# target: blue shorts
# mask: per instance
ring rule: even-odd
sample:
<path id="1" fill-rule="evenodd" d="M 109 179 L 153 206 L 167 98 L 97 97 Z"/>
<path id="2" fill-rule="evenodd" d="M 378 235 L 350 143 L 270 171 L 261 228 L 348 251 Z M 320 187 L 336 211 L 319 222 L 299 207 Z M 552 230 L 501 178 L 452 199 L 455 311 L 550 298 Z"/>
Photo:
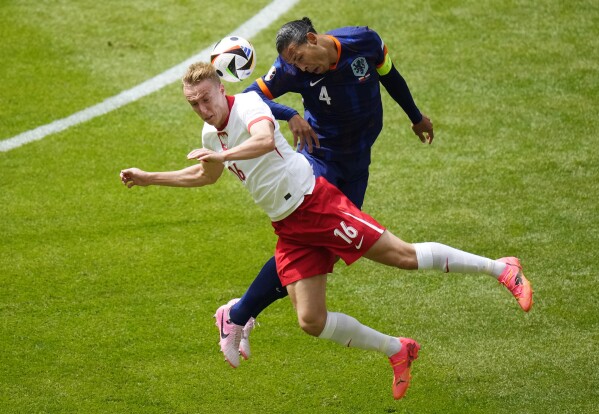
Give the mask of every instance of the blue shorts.
<path id="1" fill-rule="evenodd" d="M 330 183 L 339 189 L 350 200 L 359 208 L 361 209 L 364 199 L 369 177 L 370 151 L 365 150 L 359 158 L 355 158 L 344 160 L 324 160 L 311 154 L 305 150 L 301 152 L 311 164 L 316 177 L 323 177 Z"/>

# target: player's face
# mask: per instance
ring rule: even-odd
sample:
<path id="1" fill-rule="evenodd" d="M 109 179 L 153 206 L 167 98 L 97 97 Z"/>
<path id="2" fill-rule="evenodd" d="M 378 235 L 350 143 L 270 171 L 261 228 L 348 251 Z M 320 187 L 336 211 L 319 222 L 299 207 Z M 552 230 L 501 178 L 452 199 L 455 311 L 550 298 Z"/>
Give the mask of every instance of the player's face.
<path id="1" fill-rule="evenodd" d="M 286 62 L 295 66 L 302 71 L 317 74 L 321 74 L 327 72 L 329 69 L 331 64 L 329 51 L 320 43 L 318 43 L 316 37 L 308 36 L 308 42 L 300 45 L 292 44 L 280 55 Z"/>
<path id="2" fill-rule="evenodd" d="M 208 79 L 197 84 L 191 85 L 185 84 L 183 91 L 186 98 L 194 110 L 199 116 L 205 122 L 216 127 L 223 125 L 228 115 L 229 110 L 225 95 L 224 86 L 221 84 Z"/>

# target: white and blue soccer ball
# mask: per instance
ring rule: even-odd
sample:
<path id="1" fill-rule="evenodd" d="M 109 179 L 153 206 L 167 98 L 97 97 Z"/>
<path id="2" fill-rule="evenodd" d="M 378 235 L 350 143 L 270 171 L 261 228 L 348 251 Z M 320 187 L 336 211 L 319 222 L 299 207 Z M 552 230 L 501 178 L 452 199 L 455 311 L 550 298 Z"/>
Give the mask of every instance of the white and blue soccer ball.
<path id="1" fill-rule="evenodd" d="M 238 36 L 229 36 L 220 40 L 214 47 L 211 53 L 210 61 L 215 68 L 221 79 L 230 82 L 238 82 L 250 76 L 254 69 L 256 61 L 255 51 L 251 43 L 247 40 Z"/>

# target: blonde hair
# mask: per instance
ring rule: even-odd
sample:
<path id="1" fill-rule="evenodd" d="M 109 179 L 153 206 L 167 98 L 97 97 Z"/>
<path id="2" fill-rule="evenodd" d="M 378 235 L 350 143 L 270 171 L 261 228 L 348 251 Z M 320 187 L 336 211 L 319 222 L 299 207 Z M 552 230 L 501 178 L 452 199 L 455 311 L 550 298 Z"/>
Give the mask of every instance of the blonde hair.
<path id="1" fill-rule="evenodd" d="M 190 65 L 182 79 L 183 85 L 192 85 L 197 84 L 205 80 L 210 80 L 216 83 L 221 84 L 220 79 L 217 73 L 215 68 L 209 63 L 203 62 L 197 62 Z"/>

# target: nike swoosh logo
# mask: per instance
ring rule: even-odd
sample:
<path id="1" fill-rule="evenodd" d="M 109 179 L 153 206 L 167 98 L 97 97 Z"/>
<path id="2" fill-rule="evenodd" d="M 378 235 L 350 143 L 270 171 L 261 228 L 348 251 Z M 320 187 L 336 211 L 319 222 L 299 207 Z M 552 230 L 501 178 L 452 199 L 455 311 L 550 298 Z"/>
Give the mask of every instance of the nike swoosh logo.
<path id="1" fill-rule="evenodd" d="M 523 284 L 522 278 L 520 272 L 518 272 L 515 279 L 515 285 L 518 286 Z"/>
<path id="2" fill-rule="evenodd" d="M 221 338 L 224 339 L 228 337 L 229 335 L 230 334 L 225 334 L 223 330 L 224 320 L 224 311 L 222 315 L 221 316 L 220 331 Z"/>
<path id="3" fill-rule="evenodd" d="M 314 86 L 324 79 L 324 77 L 320 78 L 319 80 L 315 81 L 310 81 L 310 86 Z"/>
<path id="4" fill-rule="evenodd" d="M 359 243 L 360 244 L 356 244 L 355 247 L 358 251 L 361 248 L 363 241 L 364 236 L 363 235 Z"/>

